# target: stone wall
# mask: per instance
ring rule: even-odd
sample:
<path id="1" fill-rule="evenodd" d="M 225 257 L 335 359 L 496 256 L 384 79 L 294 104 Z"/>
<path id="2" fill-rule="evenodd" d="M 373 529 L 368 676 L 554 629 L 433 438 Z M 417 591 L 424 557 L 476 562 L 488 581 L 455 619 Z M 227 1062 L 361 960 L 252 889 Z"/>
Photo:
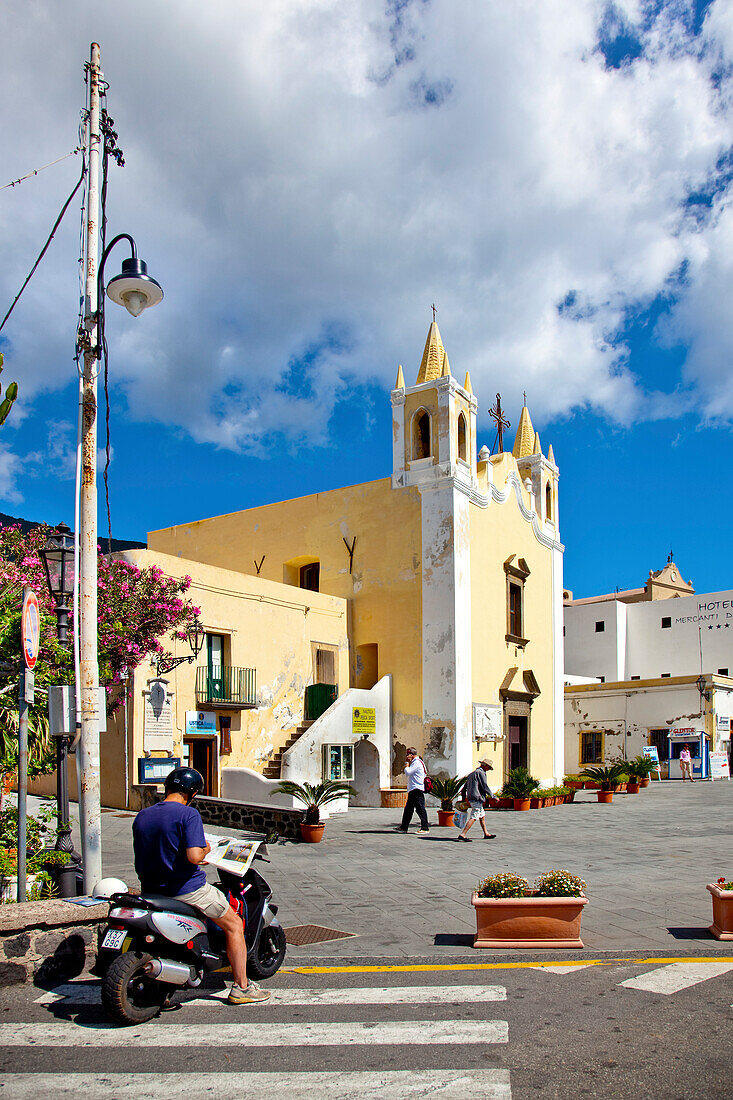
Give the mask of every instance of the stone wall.
<path id="1" fill-rule="evenodd" d="M 250 830 L 266 834 L 274 832 L 282 839 L 299 841 L 301 839 L 299 826 L 304 816 L 304 810 L 271 809 L 262 807 L 254 807 L 235 801 L 202 796 L 197 796 L 194 804 L 200 813 L 204 823 L 225 829 Z"/>
<path id="2" fill-rule="evenodd" d="M 32 980 L 41 985 L 62 981 L 78 976 L 88 963 L 92 964 L 96 955 L 97 931 L 108 915 L 108 905 L 104 903 L 89 908 L 53 899 L 46 900 L 0 906 L 0 985 L 20 984 Z"/>

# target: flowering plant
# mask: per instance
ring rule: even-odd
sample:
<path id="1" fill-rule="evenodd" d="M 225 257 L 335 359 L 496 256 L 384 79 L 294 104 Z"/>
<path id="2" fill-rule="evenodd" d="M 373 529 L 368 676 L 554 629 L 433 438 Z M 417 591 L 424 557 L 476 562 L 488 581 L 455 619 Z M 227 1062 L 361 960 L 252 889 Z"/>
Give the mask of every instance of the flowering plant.
<path id="1" fill-rule="evenodd" d="M 717 884 L 720 889 L 728 891 L 733 891 L 733 881 L 727 881 L 723 876 L 717 880 Z"/>
<path id="2" fill-rule="evenodd" d="M 480 881 L 475 891 L 479 897 L 496 898 L 519 898 L 529 895 L 530 889 L 528 880 L 512 872 L 501 872 L 488 876 Z"/>
<path id="3" fill-rule="evenodd" d="M 51 773 L 54 767 L 54 751 L 46 714 L 47 685 L 74 683 L 72 647 L 61 646 L 57 641 L 55 607 L 48 589 L 40 553 L 51 529 L 44 524 L 25 533 L 18 524 L 0 529 L 0 771 L 12 770 L 17 764 L 17 688 L 20 653 L 20 624 L 23 587 L 32 587 L 37 594 L 40 613 L 40 647 L 35 672 L 36 702 L 29 707 L 29 776 Z M 191 584 L 191 577 L 177 578 L 165 576 L 159 566 L 141 568 L 118 557 L 105 557 L 100 553 L 98 560 L 98 642 L 100 681 L 106 685 L 110 713 L 123 702 L 117 685 L 142 661 L 163 649 L 160 639 L 167 634 L 182 640 L 200 612 L 185 595 Z"/>
<path id="4" fill-rule="evenodd" d="M 557 869 L 545 872 L 538 877 L 535 883 L 535 892 L 538 897 L 581 897 L 587 884 L 582 879 L 566 870 Z"/>

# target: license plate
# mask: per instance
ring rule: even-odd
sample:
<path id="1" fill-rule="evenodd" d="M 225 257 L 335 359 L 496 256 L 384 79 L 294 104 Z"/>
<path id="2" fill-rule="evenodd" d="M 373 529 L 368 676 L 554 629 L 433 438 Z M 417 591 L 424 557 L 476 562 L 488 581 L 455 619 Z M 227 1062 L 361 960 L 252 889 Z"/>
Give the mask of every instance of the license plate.
<path id="1" fill-rule="evenodd" d="M 125 930 L 108 930 L 102 942 L 102 948 L 113 949 L 117 949 L 121 948 L 125 938 L 126 933 Z"/>

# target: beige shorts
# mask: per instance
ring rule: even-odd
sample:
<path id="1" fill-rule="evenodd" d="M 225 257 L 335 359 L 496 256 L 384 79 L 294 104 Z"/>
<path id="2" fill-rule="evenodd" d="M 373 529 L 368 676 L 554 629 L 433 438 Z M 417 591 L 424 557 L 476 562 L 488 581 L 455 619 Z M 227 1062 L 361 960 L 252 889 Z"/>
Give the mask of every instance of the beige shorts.
<path id="1" fill-rule="evenodd" d="M 208 883 L 192 892 L 176 896 L 176 899 L 184 902 L 199 910 L 209 918 L 217 920 L 222 918 L 230 907 L 226 896 L 211 884 Z"/>

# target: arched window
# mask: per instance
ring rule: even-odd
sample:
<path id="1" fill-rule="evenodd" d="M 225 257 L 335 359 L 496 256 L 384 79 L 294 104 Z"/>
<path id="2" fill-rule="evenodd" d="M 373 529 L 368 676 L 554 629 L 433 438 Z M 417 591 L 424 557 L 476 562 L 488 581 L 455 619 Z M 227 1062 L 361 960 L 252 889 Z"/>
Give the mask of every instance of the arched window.
<path id="1" fill-rule="evenodd" d="M 415 416 L 413 420 L 412 445 L 412 456 L 414 460 L 430 457 L 431 453 L 431 424 L 429 412 L 421 409 Z"/>
<path id="2" fill-rule="evenodd" d="M 546 486 L 546 490 L 545 494 L 546 498 L 546 520 L 551 521 L 553 520 L 552 511 L 552 487 L 549 481 Z"/>
<path id="3" fill-rule="evenodd" d="M 458 458 L 467 462 L 467 437 L 466 420 L 464 415 L 461 411 L 458 418 L 457 431 L 457 444 Z"/>

